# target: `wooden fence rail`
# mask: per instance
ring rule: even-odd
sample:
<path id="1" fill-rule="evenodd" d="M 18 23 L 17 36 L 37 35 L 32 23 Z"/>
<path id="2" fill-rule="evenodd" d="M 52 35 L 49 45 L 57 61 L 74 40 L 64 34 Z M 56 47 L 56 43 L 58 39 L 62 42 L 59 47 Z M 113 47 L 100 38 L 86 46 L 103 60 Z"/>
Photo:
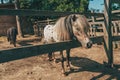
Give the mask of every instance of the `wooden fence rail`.
<path id="1" fill-rule="evenodd" d="M 1 63 L 14 60 L 25 58 L 33 56 L 38 56 L 36 55 L 44 54 L 50 52 L 62 50 L 65 50 L 66 49 L 80 47 L 81 46 L 79 42 L 75 41 L 65 41 L 67 42 L 62 42 L 50 44 L 40 45 L 27 46 L 23 47 L 16 48 L 4 50 L 0 50 L 0 63 Z M 101 36 L 92 38 L 91 39 L 93 43 L 93 44 L 103 42 L 103 36 Z"/>
<path id="2" fill-rule="evenodd" d="M 14 16 L 18 15 L 25 16 L 64 16 L 75 13 L 76 14 L 85 14 L 87 16 L 98 16 L 102 17 L 105 15 L 102 13 L 85 13 L 75 12 L 77 13 L 73 12 L 63 12 L 49 11 L 45 11 L 37 10 L 23 9 L 16 10 L 14 9 L 0 9 L 0 15 L 13 15 Z"/>

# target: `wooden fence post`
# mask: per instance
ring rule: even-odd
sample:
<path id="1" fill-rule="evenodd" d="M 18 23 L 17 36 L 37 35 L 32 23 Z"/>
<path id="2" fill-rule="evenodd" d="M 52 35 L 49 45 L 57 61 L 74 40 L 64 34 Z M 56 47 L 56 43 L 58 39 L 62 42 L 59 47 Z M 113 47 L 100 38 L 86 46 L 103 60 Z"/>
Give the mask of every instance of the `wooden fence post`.
<path id="1" fill-rule="evenodd" d="M 23 38 L 24 36 L 22 32 L 20 21 L 20 18 L 17 14 L 16 16 L 16 20 L 18 33 L 18 37 L 19 37 Z M 19 9 L 19 0 L 15 0 L 15 9 Z"/>
<path id="2" fill-rule="evenodd" d="M 111 23 L 114 25 L 112 26 L 113 30 L 112 28 L 113 32 L 112 30 L 113 36 L 118 36 L 118 30 L 117 21 L 115 21 Z M 113 47 L 114 49 L 118 48 L 118 42 L 117 41 L 113 41 Z"/>
<path id="3" fill-rule="evenodd" d="M 105 22 L 104 20 L 105 26 L 104 30 L 105 28 L 104 33 L 105 31 L 104 40 L 104 45 L 108 59 L 108 66 L 112 67 L 113 63 L 113 50 L 112 41 L 112 37 L 111 24 L 111 8 L 112 0 L 104 0 L 104 9 L 105 7 L 104 12 L 104 18 Z"/>
<path id="4" fill-rule="evenodd" d="M 95 37 L 96 35 L 96 25 L 94 24 L 92 25 L 91 26 L 91 35 Z M 95 16 L 91 16 L 93 24 L 94 22 L 95 24 L 96 19 Z M 96 11 L 92 10 L 91 13 L 94 13 Z"/>

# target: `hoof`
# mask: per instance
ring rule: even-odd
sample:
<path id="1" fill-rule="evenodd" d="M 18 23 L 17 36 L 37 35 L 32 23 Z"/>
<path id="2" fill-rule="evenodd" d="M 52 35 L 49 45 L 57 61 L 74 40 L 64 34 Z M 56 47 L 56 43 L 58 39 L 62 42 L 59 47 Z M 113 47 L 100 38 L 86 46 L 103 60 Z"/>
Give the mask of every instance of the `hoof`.
<path id="1" fill-rule="evenodd" d="M 71 67 L 67 65 L 67 67 L 70 71 L 74 71 L 75 70 Z"/>
<path id="2" fill-rule="evenodd" d="M 70 71 L 75 71 L 73 70 L 75 69 L 70 67 Z"/>
<path id="3" fill-rule="evenodd" d="M 53 61 L 55 59 L 50 58 L 46 59 L 49 61 Z"/>
<path id="4" fill-rule="evenodd" d="M 16 45 L 13 46 L 16 47 Z"/>
<path id="5" fill-rule="evenodd" d="M 64 76 L 68 76 L 68 74 L 69 73 L 65 72 L 61 74 Z"/>
<path id="6" fill-rule="evenodd" d="M 67 72 L 64 70 L 62 70 L 62 75 L 64 76 L 68 76 L 68 72 Z"/>

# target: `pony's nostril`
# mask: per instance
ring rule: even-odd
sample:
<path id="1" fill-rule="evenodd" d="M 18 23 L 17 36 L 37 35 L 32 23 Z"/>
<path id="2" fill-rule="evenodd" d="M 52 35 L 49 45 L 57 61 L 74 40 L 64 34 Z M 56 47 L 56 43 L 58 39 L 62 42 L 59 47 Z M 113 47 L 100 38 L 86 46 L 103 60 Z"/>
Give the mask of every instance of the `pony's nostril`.
<path id="1" fill-rule="evenodd" d="M 91 48 L 92 47 L 92 43 L 90 42 L 87 43 L 87 48 Z"/>

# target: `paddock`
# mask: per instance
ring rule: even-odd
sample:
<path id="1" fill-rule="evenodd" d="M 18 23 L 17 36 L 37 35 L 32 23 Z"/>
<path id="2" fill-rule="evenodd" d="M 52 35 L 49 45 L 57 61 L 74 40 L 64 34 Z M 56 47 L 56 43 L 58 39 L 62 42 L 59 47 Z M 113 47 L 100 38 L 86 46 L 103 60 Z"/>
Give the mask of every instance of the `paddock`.
<path id="1" fill-rule="evenodd" d="M 82 80 L 91 80 L 89 79 L 97 80 L 95 79 L 103 80 L 107 79 L 109 80 L 113 79 L 118 80 L 120 79 L 119 73 L 120 75 L 120 66 L 116 65 L 116 68 L 111 69 L 106 67 L 104 62 L 107 62 L 107 57 L 105 53 L 105 51 L 103 45 L 98 45 L 95 43 L 91 49 L 85 49 L 80 47 L 76 48 L 73 48 L 71 51 L 71 64 L 72 66 L 75 70 L 69 73 L 68 77 L 67 75 L 66 77 L 61 74 L 61 63 L 57 59 L 58 63 L 50 62 L 47 59 L 46 61 L 47 55 L 48 54 L 39 54 L 38 56 L 34 56 L 30 57 L 26 56 L 26 58 L 19 59 L 17 60 L 13 60 L 6 62 L 7 61 L 0 63 L 0 79 L 3 80 L 23 80 L 57 80 L 55 79 L 62 80 L 73 80 L 73 79 L 77 80 L 81 79 Z M 120 55 L 119 53 L 120 49 L 115 49 L 114 52 L 114 64 L 120 64 L 120 63 L 119 59 Z M 39 38 L 35 39 L 35 40 L 31 40 L 31 47 L 32 46 L 36 46 L 41 44 L 41 42 L 39 42 Z M 30 42 L 26 42 L 28 39 L 24 40 L 21 41 L 23 42 L 23 41 L 27 43 L 26 44 L 26 47 L 30 45 L 27 45 L 28 43 L 30 44 Z M 60 56 L 59 55 L 57 51 L 55 54 L 57 58 L 59 59 Z M 33 54 L 35 54 L 34 51 L 30 53 Z M 19 52 L 18 55 L 16 52 L 17 56 L 19 56 Z M 16 57 L 12 55 L 11 57 Z M 9 58 L 10 60 L 10 55 Z M 33 37 L 31 38 L 33 39 Z M 29 41 L 30 39 L 29 37 Z M 31 50 L 30 48 L 29 50 Z M 23 54 L 25 54 L 24 52 Z M 18 46 L 18 43 L 17 44 Z"/>
<path id="2" fill-rule="evenodd" d="M 117 49 L 113 49 L 113 44 L 112 46 L 113 41 L 119 41 L 120 39 L 120 37 L 117 35 L 112 35 L 111 28 L 112 19 L 115 18 L 119 19 L 119 15 L 112 14 L 111 8 L 108 7 L 111 7 L 112 0 L 104 0 L 105 2 L 105 10 L 104 14 L 102 13 L 83 13 L 87 16 L 102 16 L 102 17 L 105 21 L 102 22 L 102 24 L 104 32 L 104 36 L 99 36 L 91 37 L 92 40 L 94 44 L 92 48 L 87 50 L 84 49 L 80 47 L 82 45 L 78 45 L 78 42 L 70 41 L 63 42 L 50 44 L 44 45 L 39 44 L 35 45 L 24 46 L 11 49 L 4 50 L 0 50 L 0 60 L 1 74 L 0 76 L 2 80 L 8 80 L 6 79 L 13 80 L 17 80 L 15 79 L 22 80 L 20 79 L 33 80 L 48 80 L 46 79 L 56 80 L 56 78 L 59 80 L 73 80 L 73 79 L 77 80 L 81 79 L 82 80 L 92 80 L 101 79 L 101 80 L 105 79 L 109 80 L 113 79 L 118 80 L 120 79 L 120 72 L 119 59 L 120 55 L 119 52 L 119 48 Z M 61 77 L 60 68 L 55 66 L 60 66 L 59 63 L 59 59 L 57 64 L 51 63 L 46 60 L 46 54 L 44 53 L 47 53 L 51 51 L 55 51 L 64 50 L 68 48 L 72 48 L 71 59 L 71 63 L 74 68 L 74 70 L 70 72 L 68 77 Z M 27 10 L 22 10 L 4 9 L 0 9 L 0 15 L 14 15 L 14 16 L 18 15 L 27 16 L 31 15 L 40 16 L 64 16 L 70 14 L 72 14 L 72 12 L 65 12 L 67 13 L 61 12 L 43 11 Z M 96 45 L 96 43 L 101 43 L 104 45 Z M 82 13 L 75 13 L 78 14 L 84 14 Z M 26 13 L 30 13 L 29 15 Z M 112 68 L 108 68 L 108 66 L 110 67 Z M 95 22 L 93 25 L 96 24 Z M 13 74 L 14 71 L 14 76 Z"/>

